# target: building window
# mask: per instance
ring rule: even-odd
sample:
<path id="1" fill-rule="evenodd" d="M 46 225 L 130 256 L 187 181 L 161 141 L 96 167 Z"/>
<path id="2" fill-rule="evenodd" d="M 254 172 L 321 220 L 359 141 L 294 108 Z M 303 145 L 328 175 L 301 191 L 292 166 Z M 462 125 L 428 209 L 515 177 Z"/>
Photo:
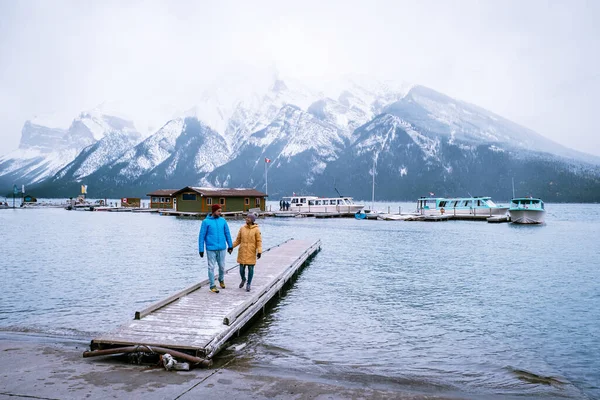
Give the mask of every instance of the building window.
<path id="1" fill-rule="evenodd" d="M 157 199 L 157 197 L 151 197 L 151 202 L 154 203 L 158 202 Z"/>
<path id="2" fill-rule="evenodd" d="M 184 193 L 182 196 L 182 200 L 187 201 L 196 201 L 196 194 L 188 193 Z"/>
<path id="3" fill-rule="evenodd" d="M 160 200 L 161 203 L 165 203 L 165 198 L 163 197 L 161 197 Z"/>
<path id="4" fill-rule="evenodd" d="M 166 198 L 166 203 L 170 203 L 171 201 L 171 199 L 170 198 Z"/>
<path id="5" fill-rule="evenodd" d="M 221 205 L 225 205 L 225 198 L 220 198 L 219 200 L 219 204 Z"/>
<path id="6" fill-rule="evenodd" d="M 250 200 L 249 198 L 245 198 L 244 203 L 245 205 L 249 205 L 250 204 Z"/>
<path id="7" fill-rule="evenodd" d="M 256 207 L 260 207 L 261 203 L 261 199 L 259 198 L 257 198 L 256 197 L 255 202 Z"/>
<path id="8" fill-rule="evenodd" d="M 206 204 L 208 205 L 212 205 L 212 198 L 206 198 Z"/>

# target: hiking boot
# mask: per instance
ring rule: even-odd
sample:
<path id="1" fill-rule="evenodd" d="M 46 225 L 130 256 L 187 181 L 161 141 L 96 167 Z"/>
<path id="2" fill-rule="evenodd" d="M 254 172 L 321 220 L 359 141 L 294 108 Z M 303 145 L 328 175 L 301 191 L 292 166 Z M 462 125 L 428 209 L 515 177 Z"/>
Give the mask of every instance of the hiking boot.
<path id="1" fill-rule="evenodd" d="M 249 284 L 247 284 L 246 289 L 247 292 L 250 292 L 251 288 L 251 285 Z"/>
<path id="2" fill-rule="evenodd" d="M 243 288 L 246 282 L 246 281 L 244 278 L 239 285 L 239 288 Z"/>
<path id="3" fill-rule="evenodd" d="M 219 289 L 215 286 L 211 287 L 210 286 L 210 291 L 214 293 L 219 293 Z"/>
<path id="4" fill-rule="evenodd" d="M 221 288 L 225 289 L 226 287 L 225 283 L 223 282 L 225 281 L 220 281 L 219 283 Z"/>

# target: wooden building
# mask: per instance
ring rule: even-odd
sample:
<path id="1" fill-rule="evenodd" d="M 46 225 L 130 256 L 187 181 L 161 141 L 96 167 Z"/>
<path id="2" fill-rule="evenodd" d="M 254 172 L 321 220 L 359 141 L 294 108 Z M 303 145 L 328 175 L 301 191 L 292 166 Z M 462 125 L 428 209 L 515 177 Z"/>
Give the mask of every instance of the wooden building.
<path id="1" fill-rule="evenodd" d="M 210 212 L 213 204 L 220 204 L 223 212 L 244 212 L 256 208 L 265 211 L 267 194 L 251 188 L 214 188 L 192 187 L 188 186 L 173 193 L 172 196 L 176 204 L 176 210 L 182 212 Z"/>
<path id="2" fill-rule="evenodd" d="M 141 199 L 139 198 L 127 197 L 129 198 L 121 198 L 120 205 L 121 203 L 121 207 L 130 208 L 140 208 L 141 206 Z"/>
<path id="3" fill-rule="evenodd" d="M 173 201 L 173 194 L 179 190 L 177 189 L 160 189 L 147 194 L 146 196 L 150 197 L 150 208 L 159 209 L 176 209 Z"/>

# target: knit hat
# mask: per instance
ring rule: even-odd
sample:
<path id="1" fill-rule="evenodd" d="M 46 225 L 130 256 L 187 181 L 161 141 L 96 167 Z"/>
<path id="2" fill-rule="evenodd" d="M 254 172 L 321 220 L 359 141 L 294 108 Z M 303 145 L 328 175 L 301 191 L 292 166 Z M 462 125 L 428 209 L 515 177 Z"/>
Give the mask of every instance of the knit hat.
<path id="1" fill-rule="evenodd" d="M 213 204 L 212 207 L 212 213 L 214 213 L 218 210 L 221 209 L 221 205 L 219 204 Z"/>
<path id="2" fill-rule="evenodd" d="M 250 219 L 252 223 L 254 223 L 256 218 L 256 215 L 252 213 L 248 213 L 246 217 Z"/>

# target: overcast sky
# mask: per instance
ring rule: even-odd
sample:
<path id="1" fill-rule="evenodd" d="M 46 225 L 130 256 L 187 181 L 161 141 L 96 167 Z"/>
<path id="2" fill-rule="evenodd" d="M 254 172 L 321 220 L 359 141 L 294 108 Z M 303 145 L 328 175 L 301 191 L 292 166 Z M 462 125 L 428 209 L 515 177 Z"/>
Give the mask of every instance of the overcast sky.
<path id="1" fill-rule="evenodd" d="M 0 0 L 0 156 L 17 148 L 23 123 L 38 114 L 54 113 L 67 121 L 105 101 L 118 101 L 141 126 L 178 107 L 192 105 L 202 86 L 222 79 L 225 71 L 253 68 L 276 69 L 285 77 L 328 79 L 340 74 L 361 74 L 377 78 L 421 84 L 502 115 L 568 147 L 600 156 L 600 137 L 597 126 L 600 97 L 600 1 L 505 1 L 416 1 L 257 1 L 110 1 Z"/>

